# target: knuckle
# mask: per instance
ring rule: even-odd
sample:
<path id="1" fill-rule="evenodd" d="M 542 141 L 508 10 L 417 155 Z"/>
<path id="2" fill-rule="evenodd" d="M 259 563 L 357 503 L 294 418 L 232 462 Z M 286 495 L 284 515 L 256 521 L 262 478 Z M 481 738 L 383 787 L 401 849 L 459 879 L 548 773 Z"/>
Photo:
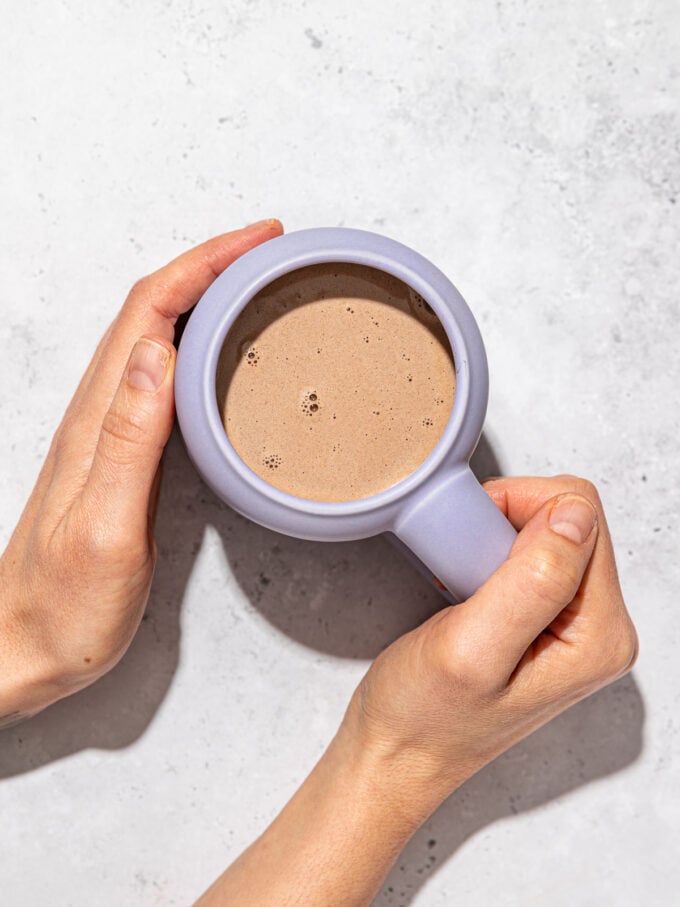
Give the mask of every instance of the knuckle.
<path id="1" fill-rule="evenodd" d="M 566 556 L 549 547 L 535 548 L 528 554 L 525 562 L 524 583 L 526 592 L 557 605 L 561 603 L 567 604 L 573 597 L 576 591 L 581 572 L 581 564 L 571 557 Z"/>
<path id="2" fill-rule="evenodd" d="M 65 457 L 67 449 L 67 436 L 63 427 L 60 427 L 54 435 L 52 439 L 48 453 L 48 456 L 52 456 L 57 461 L 62 461 Z"/>
<path id="3" fill-rule="evenodd" d="M 92 521 L 81 528 L 79 543 L 80 554 L 90 566 L 105 567 L 107 573 L 123 577 L 133 575 L 148 559 L 149 553 L 146 545 L 112 523 L 104 521 Z"/>
<path id="4" fill-rule="evenodd" d="M 93 516 L 90 510 L 81 508 L 78 514 L 78 518 L 73 528 L 73 536 L 70 547 L 88 560 L 100 560 L 105 558 L 112 547 L 112 539 L 109 524 Z"/>
<path id="5" fill-rule="evenodd" d="M 150 275 L 145 275 L 135 281 L 128 294 L 128 300 L 143 299 L 149 295 L 151 282 Z"/>
<path id="6" fill-rule="evenodd" d="M 601 680 L 606 681 L 612 680 L 622 676 L 630 671 L 637 660 L 639 649 L 639 643 L 637 633 L 631 621 L 627 620 L 624 625 L 608 635 L 600 653 L 600 668 L 599 675 Z"/>
<path id="7" fill-rule="evenodd" d="M 74 431 L 73 418 L 67 413 L 58 427 L 53 436 L 50 448 L 50 453 L 58 460 L 62 459 L 67 452 L 70 446 Z"/>
<path id="8" fill-rule="evenodd" d="M 108 445 L 108 452 L 115 457 L 117 461 L 130 461 L 138 457 L 139 448 L 144 445 L 146 438 L 145 421 L 140 413 L 110 409 L 105 415 L 102 421 L 101 432 L 102 437 Z"/>
<path id="9" fill-rule="evenodd" d="M 599 493 L 595 484 L 588 479 L 570 474 L 562 474 L 555 477 L 555 480 L 560 483 L 561 493 L 572 493 L 580 495 L 586 498 L 596 505 L 601 504 Z"/>
<path id="10" fill-rule="evenodd" d="M 438 637 L 434 652 L 435 665 L 438 674 L 447 687 L 462 691 L 474 691 L 477 695 L 494 685 L 484 649 L 476 638 L 455 622 L 446 623 Z"/>

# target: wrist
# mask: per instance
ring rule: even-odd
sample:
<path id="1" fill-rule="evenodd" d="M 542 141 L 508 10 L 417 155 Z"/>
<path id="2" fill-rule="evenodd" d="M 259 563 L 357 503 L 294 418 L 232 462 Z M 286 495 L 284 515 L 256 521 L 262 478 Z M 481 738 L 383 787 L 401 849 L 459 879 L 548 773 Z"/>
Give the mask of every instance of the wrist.
<path id="1" fill-rule="evenodd" d="M 325 778 L 324 788 L 329 799 L 347 813 L 350 825 L 365 838 L 376 838 L 386 851 L 394 850 L 396 856 L 426 817 L 419 808 L 415 807 L 411 788 L 400 778 L 396 778 L 381 755 L 351 736 L 343 724 L 327 749 L 315 770 L 321 778 Z"/>
<path id="2" fill-rule="evenodd" d="M 354 713 L 354 702 L 352 702 L 339 730 L 323 758 L 337 765 L 337 774 L 345 778 L 345 784 L 357 803 L 364 807 L 366 822 L 373 823 L 384 833 L 388 831 L 395 843 L 401 843 L 400 849 L 452 791 L 453 787 L 445 790 L 430 758 L 422 754 L 410 752 L 403 748 L 391 746 L 366 734 L 361 722 Z"/>
<path id="3" fill-rule="evenodd" d="M 397 822 L 407 839 L 423 824 L 438 807 L 480 767 L 470 760 L 463 764 L 458 760 L 452 760 L 450 752 L 442 749 L 435 738 L 424 739 L 419 735 L 395 733 L 367 719 L 362 703 L 362 689 L 360 686 L 351 701 L 340 728 L 328 751 L 328 756 L 336 746 L 342 753 L 345 764 L 352 766 L 360 787 L 389 810 L 393 822 Z"/>
<path id="4" fill-rule="evenodd" d="M 12 641 L 3 633 L 3 638 L 0 644 L 0 661 L 2 673 L 0 680 L 0 730 L 11 727 L 39 712 L 54 700 L 47 695 L 43 679 L 30 661 L 18 656 Z"/>
<path id="5" fill-rule="evenodd" d="M 11 726 L 35 714 L 64 696 L 70 691 L 63 679 L 56 660 L 51 654 L 43 650 L 30 630 L 31 617 L 27 614 L 25 619 L 21 612 L 12 602 L 11 590 L 6 584 L 4 597 L 0 604 L 0 729 Z"/>

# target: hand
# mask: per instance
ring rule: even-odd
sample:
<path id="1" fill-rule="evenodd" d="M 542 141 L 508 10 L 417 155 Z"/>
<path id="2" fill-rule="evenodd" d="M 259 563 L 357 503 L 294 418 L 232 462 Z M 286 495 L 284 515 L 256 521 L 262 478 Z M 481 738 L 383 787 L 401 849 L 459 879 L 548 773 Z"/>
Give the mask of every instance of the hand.
<path id="1" fill-rule="evenodd" d="M 160 478 L 159 462 L 173 423 L 174 328 L 177 317 L 192 307 L 218 274 L 248 249 L 281 233 L 280 222 L 271 220 L 211 239 L 135 284 L 121 310 L 103 338 L 56 433 L 37 483 L 0 563 L 0 664 L 0 725 L 31 713 L 89 684 L 111 668 L 125 652 L 139 624 L 148 597 L 156 556 L 153 528 Z"/>
<path id="2" fill-rule="evenodd" d="M 308 778 L 261 838 L 249 847 L 200 900 L 201 907 L 217 907 L 233 903 L 351 907 L 370 904 L 393 861 L 417 827 L 457 787 L 489 761 L 572 704 L 630 670 L 637 654 L 637 637 L 623 602 L 605 518 L 595 487 L 572 477 L 499 479 L 485 485 L 487 492 L 520 532 L 508 559 L 476 593 L 462 604 L 444 610 L 388 647 L 375 661 L 353 696 L 339 731 Z"/>
<path id="3" fill-rule="evenodd" d="M 499 479 L 485 484 L 486 491 L 520 532 L 507 561 L 473 596 L 460 605 L 444 609 L 421 626 L 395 642 L 377 658 L 358 689 L 346 716 L 344 729 L 373 755 L 406 798 L 397 805 L 416 826 L 450 793 L 485 764 L 569 706 L 627 672 L 636 658 L 638 642 L 621 594 L 610 537 L 600 499 L 592 484 L 572 477 Z"/>

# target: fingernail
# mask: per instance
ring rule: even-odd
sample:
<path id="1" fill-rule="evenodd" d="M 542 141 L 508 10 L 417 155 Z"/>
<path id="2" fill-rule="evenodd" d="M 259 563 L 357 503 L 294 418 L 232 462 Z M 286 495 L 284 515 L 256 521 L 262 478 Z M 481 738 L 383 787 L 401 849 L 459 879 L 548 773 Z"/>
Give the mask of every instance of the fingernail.
<path id="1" fill-rule="evenodd" d="M 261 226 L 265 226 L 271 229 L 279 228 L 281 225 L 279 220 L 275 218 L 268 218 L 253 223 L 248 225 L 247 229 Z"/>
<path id="2" fill-rule="evenodd" d="M 149 391 L 154 391 L 158 389 L 163 381 L 169 358 L 169 352 L 164 346 L 146 338 L 142 338 L 135 344 L 130 358 L 127 377 L 128 384 L 135 389 Z"/>
<path id="3" fill-rule="evenodd" d="M 597 514 L 594 507 L 585 498 L 578 496 L 566 496 L 558 501 L 550 515 L 549 524 L 552 531 L 579 544 L 584 543 L 590 536 L 597 522 Z"/>

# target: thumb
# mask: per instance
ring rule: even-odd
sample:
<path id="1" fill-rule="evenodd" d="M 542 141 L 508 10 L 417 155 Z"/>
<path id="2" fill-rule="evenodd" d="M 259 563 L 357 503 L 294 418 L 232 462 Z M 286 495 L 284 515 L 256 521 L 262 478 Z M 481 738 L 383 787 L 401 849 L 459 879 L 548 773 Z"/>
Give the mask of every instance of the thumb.
<path id="1" fill-rule="evenodd" d="M 173 384 L 175 349 L 169 341 L 157 336 L 143 336 L 136 342 L 115 395 L 103 420 L 89 475 L 83 491 L 83 505 L 100 519 L 104 517 L 112 532 L 119 530 L 134 538 L 142 532 L 146 535 L 148 525 L 150 500 L 161 456 L 170 434 L 174 416 Z"/>
<path id="2" fill-rule="evenodd" d="M 479 642 L 488 648 L 489 640 L 498 640 L 494 655 L 510 674 L 531 644 L 556 617 L 576 596 L 594 549 L 598 528 L 596 510 L 588 499 L 569 492 L 548 500 L 524 526 L 518 536 L 508 558 L 480 589 L 458 608 L 468 611 L 466 618 L 474 628 L 474 635 L 479 634 Z"/>

